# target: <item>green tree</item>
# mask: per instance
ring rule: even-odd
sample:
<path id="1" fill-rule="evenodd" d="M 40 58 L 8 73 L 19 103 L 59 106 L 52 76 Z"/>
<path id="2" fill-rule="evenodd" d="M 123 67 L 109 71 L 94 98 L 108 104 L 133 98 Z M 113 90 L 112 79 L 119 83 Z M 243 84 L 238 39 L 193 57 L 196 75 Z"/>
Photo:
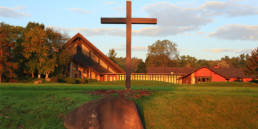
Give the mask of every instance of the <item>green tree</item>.
<path id="1" fill-rule="evenodd" d="M 49 78 L 49 74 L 53 72 L 54 72 L 54 71 L 58 64 L 57 63 L 56 55 L 55 54 L 51 54 L 53 55 L 49 55 L 52 57 L 47 57 L 46 60 L 45 64 L 43 66 L 43 72 L 45 75 L 45 79 L 48 79 Z"/>
<path id="2" fill-rule="evenodd" d="M 117 54 L 114 49 L 110 49 L 108 55 L 107 55 L 109 58 L 110 59 L 115 63 L 118 62 L 116 60 L 116 56 Z"/>
<path id="3" fill-rule="evenodd" d="M 238 68 L 244 68 L 246 64 L 247 59 L 250 57 L 248 54 L 240 54 L 240 55 L 236 57 L 232 57 L 231 60 L 233 67 Z"/>
<path id="4" fill-rule="evenodd" d="M 50 73 L 54 73 L 57 75 L 63 72 L 67 66 L 70 59 L 72 53 L 68 52 L 70 48 L 70 46 L 66 45 L 63 44 L 66 43 L 69 38 L 66 34 L 63 34 L 58 31 L 53 29 L 54 28 L 48 28 L 46 29 L 47 37 L 47 43 L 50 47 L 48 54 L 46 59 L 47 61 L 45 65 L 44 70 L 45 77 L 46 79 L 48 78 Z"/>
<path id="5" fill-rule="evenodd" d="M 197 64 L 197 59 L 194 57 L 192 57 L 188 55 L 186 56 L 184 55 L 180 57 L 179 63 L 181 67 L 199 67 L 198 62 Z"/>
<path id="6" fill-rule="evenodd" d="M 251 52 L 251 56 L 247 59 L 246 64 L 246 66 L 244 68 L 245 73 L 249 74 L 247 75 L 252 75 L 256 77 L 257 79 L 258 77 L 258 47 Z"/>
<path id="7" fill-rule="evenodd" d="M 201 59 L 197 61 L 197 63 L 199 66 L 197 67 L 204 67 L 202 66 L 210 67 L 209 62 L 209 61 L 202 59 Z"/>
<path id="8" fill-rule="evenodd" d="M 168 67 L 171 60 L 177 60 L 178 58 L 177 44 L 168 40 L 161 40 L 163 41 L 158 40 L 150 46 L 148 46 L 148 52 L 147 56 L 146 63 L 148 67 L 156 66 L 161 67 Z"/>
<path id="9" fill-rule="evenodd" d="M 137 68 L 136 73 L 146 73 L 146 67 L 145 63 L 141 60 L 138 64 Z"/>
<path id="10" fill-rule="evenodd" d="M 117 59 L 116 57 L 117 63 L 117 64 L 119 67 L 125 71 L 126 71 L 125 67 L 126 69 L 126 58 L 122 57 L 118 57 Z"/>
<path id="11" fill-rule="evenodd" d="M 39 27 L 34 27 L 36 28 L 32 28 L 28 33 L 26 33 L 24 42 L 22 44 L 24 48 L 24 50 L 23 54 L 25 58 L 32 62 L 36 63 L 36 69 L 38 74 L 38 78 L 41 78 L 41 74 L 43 73 L 44 69 L 43 69 L 45 64 L 47 60 L 46 60 L 48 55 L 47 54 L 50 49 L 50 47 L 47 43 L 47 35 L 44 29 L 43 29 Z M 27 67 L 30 67 L 28 64 Z M 28 69 L 32 70 L 31 68 Z"/>

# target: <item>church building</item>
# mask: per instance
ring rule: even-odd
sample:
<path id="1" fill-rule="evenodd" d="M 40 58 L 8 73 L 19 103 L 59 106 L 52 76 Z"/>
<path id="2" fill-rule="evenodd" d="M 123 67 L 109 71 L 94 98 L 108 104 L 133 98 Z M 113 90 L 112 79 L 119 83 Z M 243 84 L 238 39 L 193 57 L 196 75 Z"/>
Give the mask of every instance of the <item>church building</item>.
<path id="1" fill-rule="evenodd" d="M 71 59 L 65 72 L 67 77 L 74 78 L 82 78 L 95 79 L 99 81 L 110 81 L 125 80 L 125 71 L 124 71 L 97 48 L 89 41 L 79 33 L 78 33 L 67 42 L 66 45 L 69 45 L 70 51 Z M 243 71 L 239 68 L 211 68 L 205 67 L 197 68 L 175 67 L 164 67 L 166 68 L 158 67 L 147 67 L 147 73 L 131 73 L 131 80 L 142 80 L 159 81 L 171 83 L 182 84 L 193 84 L 207 82 L 226 82 L 241 81 L 246 82 L 252 80 L 252 77 L 245 75 Z"/>
<path id="2" fill-rule="evenodd" d="M 68 77 L 75 78 L 84 78 L 95 79 L 99 81 L 103 81 L 107 80 L 105 75 L 109 73 L 110 74 L 125 74 L 125 72 L 116 64 L 112 61 L 104 54 L 89 41 L 79 33 L 78 33 L 69 40 L 66 44 L 66 45 L 70 45 L 71 58 L 72 62 L 69 62 L 68 67 L 66 72 Z"/>

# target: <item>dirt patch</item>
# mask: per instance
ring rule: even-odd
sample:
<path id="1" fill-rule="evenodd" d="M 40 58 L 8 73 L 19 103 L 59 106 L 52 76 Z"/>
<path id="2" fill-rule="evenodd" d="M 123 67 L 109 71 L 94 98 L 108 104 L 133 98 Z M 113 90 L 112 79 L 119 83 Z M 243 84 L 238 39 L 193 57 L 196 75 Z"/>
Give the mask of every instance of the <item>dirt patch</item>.
<path id="1" fill-rule="evenodd" d="M 107 96 L 122 96 L 132 98 L 139 98 L 143 96 L 149 96 L 155 91 L 143 90 L 98 90 L 94 91 L 89 91 L 88 94 L 96 95 Z"/>

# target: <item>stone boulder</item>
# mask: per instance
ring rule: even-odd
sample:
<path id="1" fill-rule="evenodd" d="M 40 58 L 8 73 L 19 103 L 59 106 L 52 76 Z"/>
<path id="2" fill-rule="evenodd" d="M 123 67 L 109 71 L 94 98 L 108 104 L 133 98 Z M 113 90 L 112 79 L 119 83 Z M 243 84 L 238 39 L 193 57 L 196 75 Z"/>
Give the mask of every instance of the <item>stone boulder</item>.
<path id="1" fill-rule="evenodd" d="M 80 106 L 72 111 L 65 117 L 64 124 L 67 129 L 143 129 L 142 121 L 141 120 L 139 116 L 136 104 L 134 102 L 123 97 L 107 97 L 96 100 L 94 100 Z"/>

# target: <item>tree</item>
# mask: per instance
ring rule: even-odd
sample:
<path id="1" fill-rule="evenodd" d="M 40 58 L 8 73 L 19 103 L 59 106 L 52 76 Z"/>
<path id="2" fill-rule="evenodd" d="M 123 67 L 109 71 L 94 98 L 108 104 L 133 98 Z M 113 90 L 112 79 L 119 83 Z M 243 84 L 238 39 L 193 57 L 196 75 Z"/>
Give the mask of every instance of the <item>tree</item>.
<path id="1" fill-rule="evenodd" d="M 186 56 L 184 55 L 180 57 L 179 63 L 181 67 L 198 67 L 199 66 L 197 62 L 197 59 L 194 57 L 192 57 L 188 55 Z"/>
<path id="2" fill-rule="evenodd" d="M 50 73 L 52 73 L 55 71 L 56 75 L 57 74 L 61 73 L 68 64 L 69 61 L 72 53 L 66 52 L 70 50 L 70 46 L 63 44 L 69 39 L 68 36 L 65 34 L 63 34 L 58 31 L 53 29 L 54 28 L 48 28 L 46 29 L 47 39 L 47 44 L 49 47 L 50 48 L 47 54 L 46 62 L 44 68 L 45 79 L 48 79 Z"/>
<path id="3" fill-rule="evenodd" d="M 147 66 L 151 66 L 168 67 L 170 62 L 170 61 L 174 59 L 177 60 L 178 58 L 177 44 L 168 40 L 161 40 L 163 41 L 158 40 L 150 46 L 148 46 L 148 52 L 146 62 Z"/>
<path id="4" fill-rule="evenodd" d="M 136 73 L 146 73 L 146 67 L 145 63 L 141 60 L 138 64 L 137 68 Z"/>
<path id="5" fill-rule="evenodd" d="M 230 68 L 230 65 L 224 60 L 223 60 L 219 62 L 218 61 L 217 66 L 219 66 L 221 68 Z"/>
<path id="6" fill-rule="evenodd" d="M 131 72 L 134 73 L 137 71 L 139 63 L 144 61 L 141 61 L 143 60 L 135 57 L 134 57 L 133 57 L 131 61 Z"/>
<path id="7" fill-rule="evenodd" d="M 110 59 L 115 63 L 116 63 L 116 56 L 117 54 L 114 49 L 110 49 L 108 55 L 107 55 L 109 58 Z"/>
<path id="8" fill-rule="evenodd" d="M 47 35 L 45 31 L 45 30 L 39 27 L 34 27 L 36 28 L 32 28 L 28 33 L 26 33 L 24 42 L 22 44 L 24 48 L 24 50 L 23 54 L 25 58 L 32 62 L 36 63 L 36 69 L 38 73 L 38 78 L 41 78 L 41 74 L 43 73 L 44 69 L 43 70 L 45 62 L 46 64 L 47 54 L 50 49 L 50 47 L 47 43 Z M 32 70 L 32 68 L 28 68 L 31 70 Z M 30 67 L 28 64 L 27 67 Z"/>
<path id="9" fill-rule="evenodd" d="M 236 57 L 232 57 L 231 60 L 233 67 L 238 68 L 244 68 L 246 64 L 247 58 L 248 60 L 249 56 L 248 54 L 240 54 L 240 55 Z"/>
<path id="10" fill-rule="evenodd" d="M 56 55 L 54 53 L 53 55 L 49 55 L 52 57 L 47 57 L 47 58 L 44 65 L 43 66 L 43 72 L 45 75 L 45 79 L 47 80 L 49 76 L 49 75 L 52 71 L 53 73 L 55 69 L 55 66 L 56 68 L 58 64 L 57 63 Z"/>
<path id="11" fill-rule="evenodd" d="M 209 67 L 210 67 L 209 62 L 209 61 L 202 59 L 201 59 L 197 61 L 197 63 L 199 66 L 200 67 L 204 66 Z"/>
<path id="12" fill-rule="evenodd" d="M 2 78 L 4 74 L 7 78 L 12 78 L 16 77 L 16 75 L 13 70 L 17 68 L 17 65 L 13 62 L 12 61 L 13 56 L 12 53 L 12 49 L 14 45 L 14 44 L 10 38 L 9 36 L 11 32 L 10 31 L 10 26 L 6 24 L 2 23 L 0 25 L 0 83 L 2 82 Z"/>
<path id="13" fill-rule="evenodd" d="M 124 57 L 120 57 L 116 58 L 117 62 L 116 63 L 119 67 L 125 71 L 126 71 L 126 58 Z"/>
<path id="14" fill-rule="evenodd" d="M 249 75 L 254 75 L 257 79 L 258 75 L 258 47 L 251 52 L 251 56 L 247 59 L 246 64 L 246 66 L 244 68 L 245 73 L 247 73 Z"/>

